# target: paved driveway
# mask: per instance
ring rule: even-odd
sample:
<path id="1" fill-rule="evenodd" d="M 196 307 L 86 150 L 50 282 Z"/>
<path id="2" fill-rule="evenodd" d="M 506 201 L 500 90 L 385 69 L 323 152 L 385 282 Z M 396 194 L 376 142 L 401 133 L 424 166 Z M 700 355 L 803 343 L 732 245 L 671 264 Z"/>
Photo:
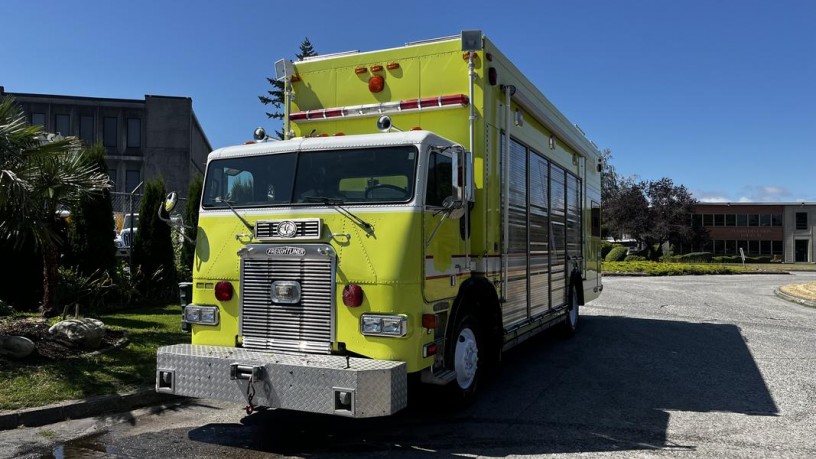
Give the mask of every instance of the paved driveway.
<path id="1" fill-rule="evenodd" d="M 479 402 L 462 413 L 445 413 L 433 408 L 434 394 L 423 394 L 426 403 L 412 403 L 408 410 L 387 419 L 353 420 L 276 411 L 245 416 L 240 406 L 204 401 L 104 428 L 85 440 L 58 445 L 48 453 L 66 457 L 97 451 L 139 457 L 275 457 L 281 455 L 307 457 L 410 456 L 493 457 L 563 455 L 570 456 L 613 457 L 816 457 L 816 310 L 775 298 L 773 288 L 786 283 L 816 281 L 816 274 L 649 278 L 607 277 L 602 297 L 584 308 L 579 335 L 566 342 L 550 335 L 532 340 L 507 354 L 501 374 L 483 389 Z"/>

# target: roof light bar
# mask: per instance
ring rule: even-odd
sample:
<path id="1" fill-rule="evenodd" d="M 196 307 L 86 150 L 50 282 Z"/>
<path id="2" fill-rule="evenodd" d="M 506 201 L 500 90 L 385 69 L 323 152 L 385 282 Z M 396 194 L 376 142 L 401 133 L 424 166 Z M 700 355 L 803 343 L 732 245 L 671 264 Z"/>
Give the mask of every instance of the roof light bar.
<path id="1" fill-rule="evenodd" d="M 383 114 L 458 108 L 469 106 L 469 97 L 463 94 L 448 95 L 380 103 L 341 107 L 302 111 L 290 114 L 290 121 L 302 123 L 337 118 L 351 118 L 371 116 L 379 116 Z"/>

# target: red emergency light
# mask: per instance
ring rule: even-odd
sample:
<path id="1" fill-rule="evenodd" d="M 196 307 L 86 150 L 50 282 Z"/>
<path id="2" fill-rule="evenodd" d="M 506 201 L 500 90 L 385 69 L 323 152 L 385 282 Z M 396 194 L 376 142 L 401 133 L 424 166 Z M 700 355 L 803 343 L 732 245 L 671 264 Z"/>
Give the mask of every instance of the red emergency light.
<path id="1" fill-rule="evenodd" d="M 307 122 L 338 118 L 350 118 L 372 116 L 378 116 L 382 114 L 457 108 L 469 106 L 469 99 L 467 95 L 460 94 L 447 95 L 372 104 L 301 111 L 290 114 L 289 119 L 294 122 Z"/>

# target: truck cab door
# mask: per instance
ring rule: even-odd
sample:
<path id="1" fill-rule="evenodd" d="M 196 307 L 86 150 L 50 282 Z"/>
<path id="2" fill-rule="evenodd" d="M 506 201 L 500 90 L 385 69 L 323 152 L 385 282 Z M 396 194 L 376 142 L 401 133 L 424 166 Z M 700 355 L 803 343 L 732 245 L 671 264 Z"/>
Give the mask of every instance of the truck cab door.
<path id="1" fill-rule="evenodd" d="M 462 193 L 455 179 L 458 172 L 459 159 L 455 151 L 430 148 L 427 152 L 425 176 L 425 193 L 423 206 L 423 235 L 422 240 L 424 255 L 424 267 L 423 294 L 426 301 L 433 301 L 456 296 L 465 269 L 465 243 L 462 233 L 460 219 L 465 211 L 459 198 Z"/>

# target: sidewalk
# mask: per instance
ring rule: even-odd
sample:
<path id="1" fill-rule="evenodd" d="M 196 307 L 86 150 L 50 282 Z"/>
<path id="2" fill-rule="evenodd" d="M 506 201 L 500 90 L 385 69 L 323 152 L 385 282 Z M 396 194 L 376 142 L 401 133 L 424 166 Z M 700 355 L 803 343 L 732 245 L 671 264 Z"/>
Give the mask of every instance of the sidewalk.
<path id="1" fill-rule="evenodd" d="M 91 397 L 86 399 L 66 401 L 51 405 L 20 410 L 12 410 L 0 411 L 0 431 L 17 428 L 21 426 L 34 427 L 46 425 L 67 420 L 91 417 L 106 414 L 128 411 L 141 407 L 180 400 L 184 398 L 171 395 L 157 393 L 151 388 L 125 394 L 115 394 Z"/>

